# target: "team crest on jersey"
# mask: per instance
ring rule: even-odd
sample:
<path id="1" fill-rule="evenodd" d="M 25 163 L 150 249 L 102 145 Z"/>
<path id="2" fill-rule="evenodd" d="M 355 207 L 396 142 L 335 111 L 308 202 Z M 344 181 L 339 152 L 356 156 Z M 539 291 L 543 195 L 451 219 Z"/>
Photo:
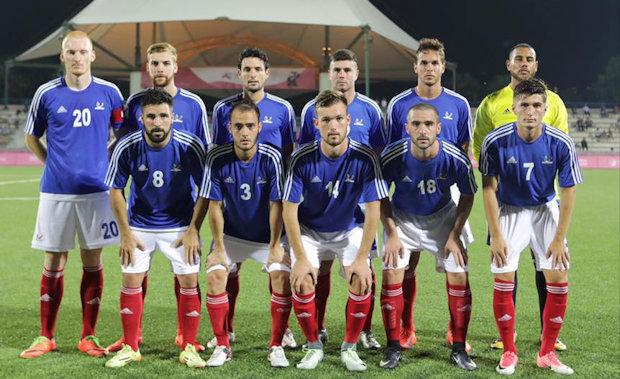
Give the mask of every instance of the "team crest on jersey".
<path id="1" fill-rule="evenodd" d="M 517 161 L 515 157 L 513 156 L 512 156 L 508 159 L 507 164 L 517 164 Z"/>
<path id="2" fill-rule="evenodd" d="M 443 115 L 443 119 L 448 120 L 453 120 L 453 113 L 449 112 L 445 112 L 444 117 Z"/>
<path id="3" fill-rule="evenodd" d="M 58 108 L 57 112 L 58 114 L 62 113 L 66 113 L 67 111 L 67 109 L 62 105 Z"/>
<path id="4" fill-rule="evenodd" d="M 345 178 L 344 182 L 354 183 L 355 182 L 355 178 L 354 175 L 350 174 L 347 174 Z"/>
<path id="5" fill-rule="evenodd" d="M 173 164 L 172 169 L 171 167 L 171 171 L 175 172 L 179 172 L 183 170 L 181 170 L 181 165 L 179 164 Z"/>
<path id="6" fill-rule="evenodd" d="M 273 117 L 271 116 L 267 116 L 265 115 L 262 121 L 263 124 L 272 124 L 273 122 Z"/>
<path id="7" fill-rule="evenodd" d="M 103 102 L 96 102 L 96 104 L 94 108 L 94 110 L 105 110 L 105 106 Z"/>
<path id="8" fill-rule="evenodd" d="M 138 171 L 148 171 L 148 168 L 143 164 L 142 164 L 138 167 Z"/>
<path id="9" fill-rule="evenodd" d="M 258 176 L 257 180 L 257 184 L 265 184 L 268 182 L 265 179 L 260 176 Z"/>
<path id="10" fill-rule="evenodd" d="M 173 113 L 174 118 L 173 119 L 173 123 L 183 123 L 183 115 L 178 115 L 180 114 Z"/>
<path id="11" fill-rule="evenodd" d="M 226 183 L 232 184 L 236 182 L 234 180 L 233 178 L 229 176 L 230 177 L 228 177 L 223 181 Z"/>
<path id="12" fill-rule="evenodd" d="M 314 176 L 311 181 L 311 183 L 321 183 L 322 181 L 318 176 Z"/>
<path id="13" fill-rule="evenodd" d="M 407 176 L 404 176 L 401 180 L 401 182 L 407 183 L 411 183 L 412 181 L 410 177 L 406 175 Z"/>
<path id="14" fill-rule="evenodd" d="M 355 126 L 364 126 L 363 119 L 361 118 L 355 118 L 354 125 Z"/>
<path id="15" fill-rule="evenodd" d="M 544 164 L 553 164 L 553 160 L 552 157 L 546 156 L 545 155 L 541 163 Z"/>

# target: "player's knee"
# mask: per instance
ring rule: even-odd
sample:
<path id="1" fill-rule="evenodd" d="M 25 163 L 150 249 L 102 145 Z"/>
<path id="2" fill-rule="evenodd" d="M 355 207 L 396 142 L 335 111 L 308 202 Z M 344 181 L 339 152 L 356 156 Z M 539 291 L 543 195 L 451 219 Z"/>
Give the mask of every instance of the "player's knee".
<path id="1" fill-rule="evenodd" d="M 81 249 L 80 252 L 83 267 L 95 267 L 99 266 L 102 262 L 102 249 Z"/>
<path id="2" fill-rule="evenodd" d="M 271 284 L 274 291 L 278 293 L 286 293 L 290 292 L 290 277 L 289 272 L 285 271 L 277 270 L 279 271 L 274 271 L 270 272 Z"/>
<path id="3" fill-rule="evenodd" d="M 196 287 L 198 283 L 197 274 L 188 274 L 182 275 L 178 274 L 180 275 L 176 275 L 178 280 L 181 287 L 186 288 L 191 288 Z"/>
<path id="4" fill-rule="evenodd" d="M 315 291 L 315 286 L 312 279 L 310 275 L 306 275 L 302 281 L 300 285 L 300 291 L 296 293 L 300 295 L 306 295 L 311 293 Z"/>
<path id="5" fill-rule="evenodd" d="M 466 285 L 468 280 L 467 273 L 463 272 L 448 272 L 447 274 L 446 272 L 448 282 L 449 284 L 454 285 L 462 286 Z"/>
<path id="6" fill-rule="evenodd" d="M 546 283 L 556 284 L 559 283 L 564 283 L 568 281 L 568 271 L 564 270 L 543 270 L 543 275 L 544 273 Z"/>
<path id="7" fill-rule="evenodd" d="M 211 295 L 216 295 L 221 293 L 225 291 L 226 284 L 228 275 L 227 271 L 217 269 L 219 270 L 212 270 L 207 273 L 207 293 Z"/>
<path id="8" fill-rule="evenodd" d="M 66 264 L 68 256 L 68 252 L 63 252 L 59 253 L 55 252 L 45 252 L 44 267 L 50 271 L 58 271 L 63 270 Z"/>
<path id="9" fill-rule="evenodd" d="M 383 271 L 383 279 L 382 279 L 384 284 L 393 284 L 402 283 L 404 276 L 405 269 L 387 269 Z"/>

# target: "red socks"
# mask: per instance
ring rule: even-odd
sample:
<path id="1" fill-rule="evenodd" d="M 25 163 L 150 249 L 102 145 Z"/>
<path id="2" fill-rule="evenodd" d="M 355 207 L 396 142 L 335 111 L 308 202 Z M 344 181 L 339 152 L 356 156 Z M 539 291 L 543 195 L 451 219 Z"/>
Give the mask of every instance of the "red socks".
<path id="1" fill-rule="evenodd" d="M 270 305 L 272 321 L 272 330 L 271 341 L 269 347 L 277 346 L 281 346 L 283 336 L 288 326 L 288 321 L 291 309 L 291 294 L 279 294 L 275 292 L 272 292 Z"/>
<path id="2" fill-rule="evenodd" d="M 357 343 L 360 334 L 362 330 L 368 314 L 370 306 L 370 299 L 371 295 L 370 293 L 363 295 L 356 295 L 349 291 L 349 297 L 347 305 L 346 322 L 346 329 L 344 341 L 346 343 Z"/>
<path id="3" fill-rule="evenodd" d="M 315 292 L 306 295 L 302 295 L 293 293 L 292 296 L 293 304 L 296 316 L 301 327 L 308 342 L 309 343 L 316 342 L 319 340 L 318 333 L 318 326 L 316 314 Z"/>
<path id="4" fill-rule="evenodd" d="M 200 318 L 201 304 L 199 294 L 197 287 L 189 288 L 185 288 L 179 287 L 179 307 L 178 311 L 181 315 L 180 326 L 182 327 L 183 341 L 182 349 L 184 349 L 188 343 L 190 344 L 197 345 L 196 335 L 197 335 Z"/>
<path id="5" fill-rule="evenodd" d="M 125 343 L 132 347 L 135 352 L 139 350 L 138 342 L 140 334 L 140 323 L 143 311 L 142 287 L 132 288 L 122 287 L 120 295 L 120 309 L 121 318 L 124 334 Z"/>
<path id="6" fill-rule="evenodd" d="M 403 294 L 403 299 L 404 303 L 402 315 L 401 317 L 402 321 L 402 325 L 403 329 L 408 329 L 415 330 L 415 327 L 413 319 L 414 309 L 414 304 L 417 293 L 417 281 L 415 273 L 409 273 L 405 272 L 405 275 L 402 286 Z"/>
<path id="7" fill-rule="evenodd" d="M 462 286 L 456 285 L 452 285 L 446 282 L 449 304 L 451 329 L 453 334 L 453 342 L 465 342 L 471 314 L 472 298 L 471 292 L 468 284 Z"/>
<path id="8" fill-rule="evenodd" d="M 49 271 L 44 268 L 43 271 L 40 284 L 40 313 L 41 335 L 50 339 L 54 338 L 55 325 L 64 290 L 64 271 Z"/>
<path id="9" fill-rule="evenodd" d="M 371 271 L 372 275 L 372 282 L 371 291 L 370 302 L 370 306 L 366 320 L 364 325 L 363 328 L 364 331 L 370 331 L 372 328 L 372 323 L 374 307 L 376 291 L 376 277 L 374 271 Z"/>
<path id="10" fill-rule="evenodd" d="M 330 293 L 331 285 L 331 271 L 323 274 L 319 274 L 315 288 L 316 298 L 315 298 L 317 314 L 318 325 L 321 330 L 325 328 L 325 317 L 327 302 Z"/>
<path id="11" fill-rule="evenodd" d="M 97 321 L 101 302 L 103 283 L 103 272 L 102 265 L 94 267 L 84 267 L 83 272 L 80 289 L 82 310 L 82 338 L 91 335 L 95 335 L 95 328 Z"/>
<path id="12" fill-rule="evenodd" d="M 226 288 L 226 292 L 228 295 L 228 302 L 229 302 L 227 326 L 229 332 L 233 332 L 234 322 L 234 317 L 236 302 L 240 289 L 240 282 L 239 271 L 238 271 L 228 276 Z M 240 269 L 240 265 L 238 265 L 238 269 Z"/>
<path id="13" fill-rule="evenodd" d="M 398 283 L 394 284 L 383 284 L 381 294 L 381 308 L 386 335 L 388 341 L 399 341 L 400 335 L 400 323 L 403 310 L 403 292 L 402 283 Z"/>
<path id="14" fill-rule="evenodd" d="M 225 346 L 230 349 L 230 345 L 228 335 L 229 302 L 229 298 L 226 292 L 216 295 L 207 295 L 207 307 L 213 331 L 216 338 L 218 346 Z"/>
<path id="15" fill-rule="evenodd" d="M 504 352 L 517 352 L 514 342 L 514 324 L 515 312 L 513 298 L 514 282 L 505 281 L 496 278 L 494 284 L 493 309 L 499 333 L 504 346 Z"/>
<path id="16" fill-rule="evenodd" d="M 566 309 L 568 290 L 568 284 L 566 281 L 565 283 L 547 284 L 547 298 L 543 314 L 543 323 L 542 340 L 540 354 L 542 356 L 550 352 L 554 351 L 554 345 L 563 323 Z"/>

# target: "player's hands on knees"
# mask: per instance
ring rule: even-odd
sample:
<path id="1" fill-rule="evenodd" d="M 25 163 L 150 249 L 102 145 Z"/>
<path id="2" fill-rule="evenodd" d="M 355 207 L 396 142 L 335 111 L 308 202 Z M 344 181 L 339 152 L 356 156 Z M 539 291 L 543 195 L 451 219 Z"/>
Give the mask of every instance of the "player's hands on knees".
<path id="1" fill-rule="evenodd" d="M 347 272 L 347 281 L 349 285 L 353 285 L 353 275 L 357 275 L 360 281 L 360 289 L 361 293 L 366 294 L 371 291 L 372 281 L 372 273 L 367 258 L 356 258 L 353 262 L 349 268 Z"/>
<path id="2" fill-rule="evenodd" d="M 558 240 L 554 239 L 548 248 L 546 255 L 547 258 L 552 257 L 552 269 L 555 269 L 558 265 L 560 268 L 560 270 L 568 270 L 568 263 L 570 260 L 567 251 L 565 242 L 562 240 Z"/>
<path id="3" fill-rule="evenodd" d="M 207 255 L 206 269 L 210 268 L 217 265 L 221 265 L 226 268 L 227 271 L 229 271 L 229 268 L 226 256 L 226 251 L 222 248 L 214 248 L 208 256 Z"/>
<path id="4" fill-rule="evenodd" d="M 198 231 L 194 229 L 190 228 L 182 234 L 182 236 L 174 243 L 174 247 L 177 248 L 184 245 L 185 259 L 185 263 L 189 265 L 194 265 L 198 263 L 201 255 L 200 237 Z"/>
<path id="5" fill-rule="evenodd" d="M 312 285 L 315 286 L 317 282 L 315 271 L 312 265 L 308 259 L 304 257 L 305 258 L 297 259 L 292 268 L 290 275 L 290 281 L 292 290 L 296 293 L 301 293 L 302 284 L 307 274 L 311 276 L 312 281 Z"/>
<path id="6" fill-rule="evenodd" d="M 269 255 L 267 263 L 267 267 L 268 267 L 273 263 L 277 263 L 286 264 L 285 261 L 288 256 L 280 244 L 279 244 L 275 246 L 271 246 L 269 250 Z M 288 260 L 288 267 L 290 267 L 290 257 Z"/>
<path id="7" fill-rule="evenodd" d="M 135 266 L 135 261 L 134 254 L 135 248 L 145 252 L 146 249 L 142 242 L 132 233 L 130 233 L 125 237 L 121 239 L 121 243 L 119 249 L 119 256 L 121 260 L 121 265 L 124 267 Z"/>
<path id="8" fill-rule="evenodd" d="M 455 236 L 451 233 L 444 247 L 444 258 L 448 258 L 451 252 L 453 254 L 456 266 L 459 267 L 466 267 L 468 259 L 467 251 L 459 237 Z"/>
<path id="9" fill-rule="evenodd" d="M 495 262 L 495 265 L 499 268 L 504 267 L 507 263 L 508 250 L 508 246 L 502 236 L 497 236 L 499 237 L 491 238 L 491 243 L 490 247 L 491 251 L 491 260 Z"/>
<path id="10" fill-rule="evenodd" d="M 403 245 L 400 239 L 397 235 L 392 235 L 387 237 L 384 248 L 383 261 L 387 268 L 396 268 L 398 264 L 398 259 L 400 256 L 401 260 L 404 256 L 405 250 Z"/>

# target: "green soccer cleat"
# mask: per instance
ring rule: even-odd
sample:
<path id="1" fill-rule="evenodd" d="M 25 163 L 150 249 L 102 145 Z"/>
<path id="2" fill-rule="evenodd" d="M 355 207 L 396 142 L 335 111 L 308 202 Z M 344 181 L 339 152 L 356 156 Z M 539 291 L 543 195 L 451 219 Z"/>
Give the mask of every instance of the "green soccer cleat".
<path id="1" fill-rule="evenodd" d="M 124 366 L 132 362 L 137 362 L 141 361 L 142 357 L 139 351 L 133 351 L 130 345 L 124 344 L 121 350 L 112 358 L 105 363 L 105 368 L 119 368 Z"/>

